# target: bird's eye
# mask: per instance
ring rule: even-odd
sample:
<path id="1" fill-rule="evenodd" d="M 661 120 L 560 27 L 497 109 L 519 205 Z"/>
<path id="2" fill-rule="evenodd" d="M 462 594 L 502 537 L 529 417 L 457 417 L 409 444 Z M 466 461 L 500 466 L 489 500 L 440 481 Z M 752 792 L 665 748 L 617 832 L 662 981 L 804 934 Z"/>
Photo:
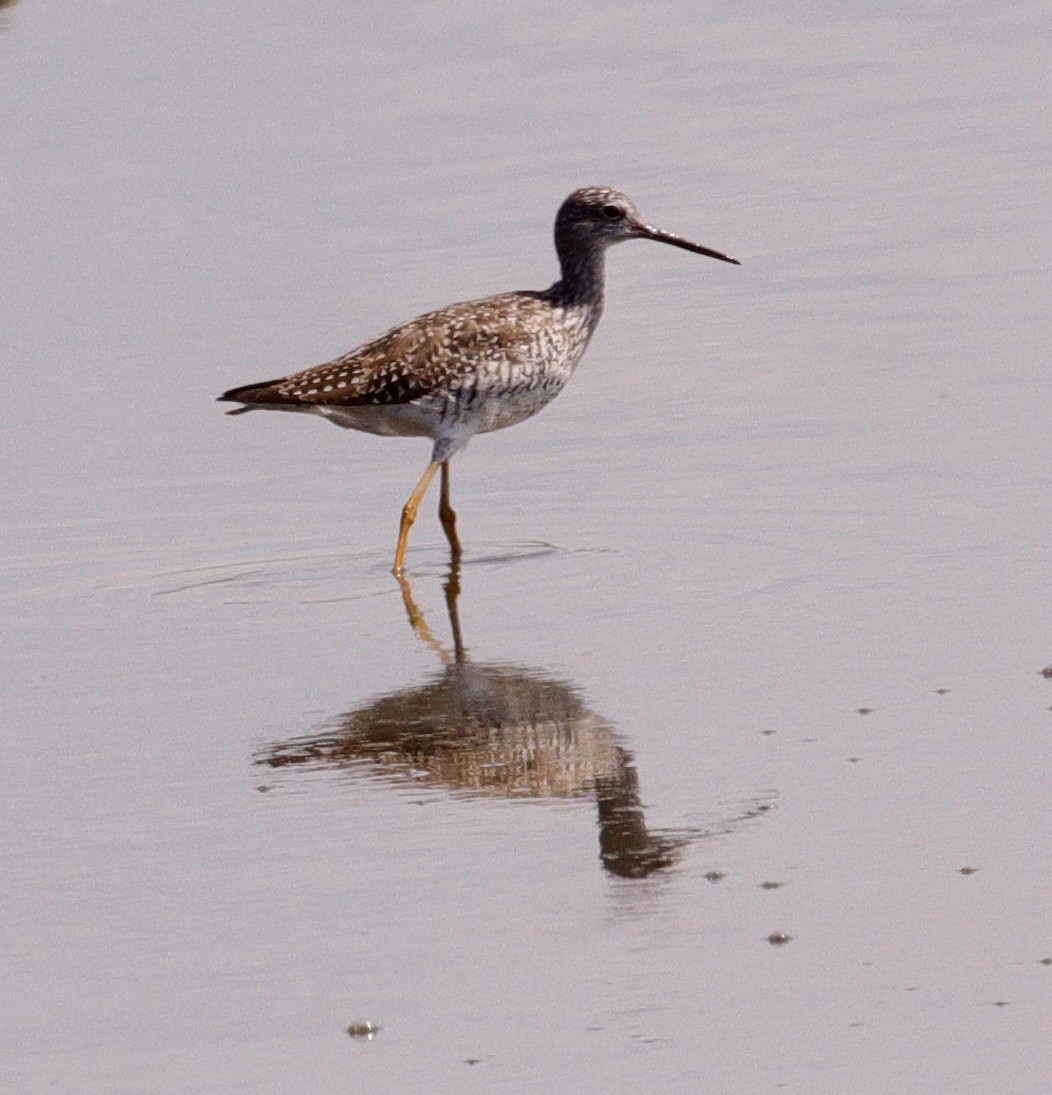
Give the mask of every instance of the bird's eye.
<path id="1" fill-rule="evenodd" d="M 614 221 L 623 219 L 625 215 L 624 210 L 619 206 L 612 204 L 607 204 L 601 207 L 601 213 L 604 218 L 610 221 Z"/>

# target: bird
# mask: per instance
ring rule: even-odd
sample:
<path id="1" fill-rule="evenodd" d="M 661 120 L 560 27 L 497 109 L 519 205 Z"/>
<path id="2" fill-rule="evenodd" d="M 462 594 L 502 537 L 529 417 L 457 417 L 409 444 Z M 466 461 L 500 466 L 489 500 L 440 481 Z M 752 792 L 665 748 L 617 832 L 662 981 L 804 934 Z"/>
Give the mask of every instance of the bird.
<path id="1" fill-rule="evenodd" d="M 584 187 L 573 191 L 557 210 L 553 235 L 561 277 L 547 289 L 514 291 L 454 304 L 416 317 L 337 358 L 281 378 L 239 386 L 222 393 L 217 400 L 243 404 L 227 414 L 236 415 L 256 410 L 275 410 L 316 414 L 341 427 L 383 436 L 429 438 L 432 442 L 431 459 L 402 509 L 392 573 L 404 574 L 409 532 L 435 475 L 440 474 L 439 518 L 455 564 L 463 555 L 451 501 L 450 461 L 475 435 L 508 428 L 538 413 L 559 394 L 577 367 L 599 322 L 604 304 L 605 253 L 609 247 L 633 239 L 652 240 L 738 266 L 739 260 L 646 223 L 631 198 L 610 187 Z"/>

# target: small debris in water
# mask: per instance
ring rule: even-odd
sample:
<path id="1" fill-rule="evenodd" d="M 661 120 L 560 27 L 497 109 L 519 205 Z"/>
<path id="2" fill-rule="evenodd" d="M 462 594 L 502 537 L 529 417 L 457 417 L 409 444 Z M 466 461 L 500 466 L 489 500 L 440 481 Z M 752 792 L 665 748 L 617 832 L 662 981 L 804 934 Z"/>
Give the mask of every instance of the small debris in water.
<path id="1" fill-rule="evenodd" d="M 355 1019 L 348 1027 L 346 1032 L 353 1040 L 371 1041 L 382 1028 L 371 1020 L 367 1019 Z"/>
<path id="2" fill-rule="evenodd" d="M 481 1063 L 481 1059 L 477 1058 L 465 1058 L 465 1063 L 469 1065 L 475 1065 Z"/>
<path id="3" fill-rule="evenodd" d="M 1052 679 L 1052 664 L 1044 668 L 1040 671 L 1040 675 L 1047 679 Z"/>
<path id="4" fill-rule="evenodd" d="M 1040 960 L 1040 964 L 1048 966 L 1052 966 L 1052 957 L 1047 957 Z"/>
<path id="5" fill-rule="evenodd" d="M 786 944 L 793 938 L 784 932 L 774 932 L 766 938 L 770 944 L 777 946 Z"/>
<path id="6" fill-rule="evenodd" d="M 857 714 L 863 715 L 867 715 L 873 712 L 875 709 L 868 707 L 861 707 L 855 710 Z"/>
<path id="7" fill-rule="evenodd" d="M 703 877 L 709 882 L 714 883 L 721 881 L 725 877 L 724 873 L 713 870 L 706 873 Z"/>
<path id="8" fill-rule="evenodd" d="M 1004 1007 L 1009 1005 L 1009 1001 L 1002 1000 L 998 1000 L 993 1002 L 993 1006 L 998 1007 Z"/>
<path id="9" fill-rule="evenodd" d="M 951 690 L 947 688 L 938 688 L 934 690 L 935 694 L 942 695 L 948 694 Z"/>
<path id="10" fill-rule="evenodd" d="M 773 881 L 765 881 L 760 884 L 760 888 L 767 890 L 773 890 L 781 887 L 785 885 L 785 882 Z"/>
<path id="11" fill-rule="evenodd" d="M 958 873 L 967 876 L 976 873 L 980 868 L 968 867 L 966 866 L 958 869 Z"/>

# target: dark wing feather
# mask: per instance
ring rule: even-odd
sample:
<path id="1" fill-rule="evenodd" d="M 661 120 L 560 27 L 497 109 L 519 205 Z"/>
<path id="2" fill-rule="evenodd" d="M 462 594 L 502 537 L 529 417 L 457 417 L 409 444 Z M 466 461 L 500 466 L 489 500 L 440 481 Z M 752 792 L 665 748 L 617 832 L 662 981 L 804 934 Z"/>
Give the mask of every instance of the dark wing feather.
<path id="1" fill-rule="evenodd" d="M 538 333 L 551 307 L 544 293 L 522 292 L 470 301 L 415 318 L 341 357 L 284 378 L 234 388 L 221 395 L 218 400 L 253 404 L 357 406 L 407 403 L 448 385 L 450 381 L 503 359 L 516 360 L 537 350 Z"/>

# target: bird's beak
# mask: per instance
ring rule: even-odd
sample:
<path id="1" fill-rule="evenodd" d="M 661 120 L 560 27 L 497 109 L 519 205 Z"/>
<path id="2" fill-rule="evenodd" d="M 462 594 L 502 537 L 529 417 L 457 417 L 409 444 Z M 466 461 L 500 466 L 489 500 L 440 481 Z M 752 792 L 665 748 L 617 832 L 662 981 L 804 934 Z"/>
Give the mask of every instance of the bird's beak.
<path id="1" fill-rule="evenodd" d="M 705 256 L 736 265 L 741 265 L 740 261 L 715 250 L 700 245 L 642 222 L 638 225 L 636 233 L 638 237 L 668 244 Z"/>

